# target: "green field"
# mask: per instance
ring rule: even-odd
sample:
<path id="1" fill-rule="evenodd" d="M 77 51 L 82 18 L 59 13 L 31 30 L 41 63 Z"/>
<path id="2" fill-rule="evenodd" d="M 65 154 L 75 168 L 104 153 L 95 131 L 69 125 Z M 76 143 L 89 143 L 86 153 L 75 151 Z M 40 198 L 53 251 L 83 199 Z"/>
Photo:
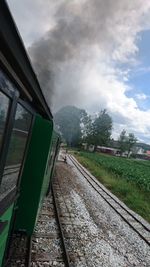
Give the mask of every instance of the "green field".
<path id="1" fill-rule="evenodd" d="M 78 152 L 80 153 L 75 152 L 76 158 L 86 167 L 110 190 L 128 205 L 132 209 L 138 213 L 150 222 L 150 162 L 146 161 L 135 160 L 118 157 L 106 155 L 104 154 L 96 153 Z"/>

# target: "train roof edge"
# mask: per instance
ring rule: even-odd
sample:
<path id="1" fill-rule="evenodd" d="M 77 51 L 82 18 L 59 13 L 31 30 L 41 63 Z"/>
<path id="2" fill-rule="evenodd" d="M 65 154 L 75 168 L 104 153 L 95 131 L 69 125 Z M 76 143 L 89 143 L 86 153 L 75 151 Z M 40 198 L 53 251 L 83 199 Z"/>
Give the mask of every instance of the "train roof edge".
<path id="1" fill-rule="evenodd" d="M 0 59 L 3 57 L 9 64 L 12 69 L 23 85 L 27 92 L 31 97 L 33 102 L 32 102 L 36 109 L 45 117 L 51 119 L 53 117 L 50 109 L 46 101 L 35 73 L 33 69 L 25 48 L 22 40 L 19 33 L 8 6 L 5 0 L 1 0 L 0 3 Z M 2 59 L 0 62 L 2 65 Z"/>

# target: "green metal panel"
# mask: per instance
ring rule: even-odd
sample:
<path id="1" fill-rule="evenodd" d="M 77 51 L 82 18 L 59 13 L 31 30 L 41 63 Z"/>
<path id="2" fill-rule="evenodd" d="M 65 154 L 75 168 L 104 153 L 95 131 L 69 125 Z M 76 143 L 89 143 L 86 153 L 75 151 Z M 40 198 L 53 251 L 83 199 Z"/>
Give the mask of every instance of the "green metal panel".
<path id="1" fill-rule="evenodd" d="M 56 132 L 53 132 L 53 157 L 51 169 L 51 175 L 50 173 L 51 180 L 54 172 L 54 170 L 55 162 L 57 158 L 57 152 L 59 152 L 55 150 L 59 149 L 57 147 L 58 144 L 57 144 L 59 136 Z"/>
<path id="2" fill-rule="evenodd" d="M 13 203 L 1 217 L 0 215 L 0 220 L 3 221 L 8 221 L 7 225 L 6 226 L 0 236 L 0 266 L 2 266 L 2 262 L 5 250 L 7 239 L 8 236 L 10 223 L 12 215 L 13 209 L 13 205 L 14 205 Z"/>
<path id="3" fill-rule="evenodd" d="M 36 220 L 38 213 L 38 209 L 44 196 L 44 192 L 43 188 L 45 181 L 45 170 L 48 156 L 50 147 L 53 129 L 53 122 L 44 119 L 37 115 L 34 124 L 32 132 L 31 140 L 29 146 L 23 173 L 21 180 L 21 184 L 20 189 L 21 190 L 19 199 L 17 204 L 18 206 L 18 210 L 16 218 L 16 224 L 15 226 L 16 230 L 25 230 L 29 236 L 32 234 L 35 226 Z"/>
<path id="4" fill-rule="evenodd" d="M 54 171 L 55 163 L 57 159 L 59 147 L 60 137 L 54 130 L 53 133 L 53 134 L 51 146 L 51 161 L 49 162 L 48 177 L 49 175 L 48 183 L 47 192 L 45 193 L 50 193 L 48 192 L 52 189 L 51 188 L 52 179 Z"/>
<path id="5" fill-rule="evenodd" d="M 54 161 L 54 159 L 56 147 L 58 136 L 53 130 L 52 138 L 51 143 L 51 144 L 48 157 L 46 166 L 44 178 L 41 194 L 41 201 L 46 194 L 48 190 L 49 185 L 51 181 L 50 181 L 52 174 L 53 167 Z M 42 201 L 39 202 L 42 203 Z"/>

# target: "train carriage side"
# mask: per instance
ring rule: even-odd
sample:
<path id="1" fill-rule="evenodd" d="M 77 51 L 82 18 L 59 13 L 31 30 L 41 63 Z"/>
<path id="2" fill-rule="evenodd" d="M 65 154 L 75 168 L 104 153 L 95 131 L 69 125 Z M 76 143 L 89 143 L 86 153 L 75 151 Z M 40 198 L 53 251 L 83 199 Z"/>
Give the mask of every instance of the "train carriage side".
<path id="1" fill-rule="evenodd" d="M 25 157 L 27 149 L 28 141 L 30 137 L 30 132 L 33 121 L 34 114 L 28 107 L 25 102 L 21 100 L 20 96 L 19 91 L 7 75 L 4 70 L 1 69 L 0 72 L 0 132 L 0 267 L 2 262 L 10 226 L 14 211 L 16 201 L 19 195 L 19 187 L 20 179 L 24 165 Z"/>
<path id="2" fill-rule="evenodd" d="M 51 142 L 53 129 L 53 125 L 52 121 L 45 120 L 36 114 L 34 124 L 32 131 L 31 138 L 26 159 L 22 177 L 21 179 L 20 192 L 20 196 L 17 203 L 18 209 L 16 216 L 16 220 L 15 229 L 18 231 L 23 231 L 27 233 L 27 235 L 32 235 L 36 222 L 38 214 L 39 206 L 41 206 L 43 199 L 45 195 L 45 190 L 44 190 L 47 186 L 49 177 L 47 176 L 46 167 L 47 162 L 50 149 Z"/>
<path id="3" fill-rule="evenodd" d="M 48 163 L 50 154 L 54 160 L 55 149 L 52 154 L 53 121 L 51 113 L 42 94 L 41 89 L 31 65 L 24 47 L 17 30 L 5 0 L 0 1 L 0 2 L 0 267 L 3 266 L 4 258 L 4 254 L 8 245 L 10 236 L 13 230 L 24 230 L 29 236 L 33 232 L 38 213 L 39 208 L 48 189 L 51 169 Z M 52 167 L 54 165 L 51 160 Z"/>

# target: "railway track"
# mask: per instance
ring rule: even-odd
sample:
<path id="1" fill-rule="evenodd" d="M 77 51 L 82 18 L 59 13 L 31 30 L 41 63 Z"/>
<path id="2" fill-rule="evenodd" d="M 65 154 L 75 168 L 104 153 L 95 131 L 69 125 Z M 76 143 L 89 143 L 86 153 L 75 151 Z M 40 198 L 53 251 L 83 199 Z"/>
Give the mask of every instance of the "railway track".
<path id="1" fill-rule="evenodd" d="M 66 156 L 69 158 L 72 163 L 80 173 L 96 191 L 108 204 L 135 232 L 150 246 L 150 228 L 148 223 L 141 219 L 136 216 L 136 214 L 129 209 L 116 197 L 112 194 L 92 175 L 71 155 Z"/>
<path id="2" fill-rule="evenodd" d="M 17 238 L 13 240 L 12 245 L 13 249 L 10 254 L 11 258 L 5 266 L 14 267 L 37 267 L 48 266 L 67 267 L 71 267 L 72 263 L 68 255 L 68 252 L 66 247 L 66 243 L 63 231 L 61 220 L 65 221 L 65 217 L 63 218 L 62 214 L 60 214 L 58 205 L 57 200 L 58 197 L 57 192 L 55 194 L 55 188 L 57 191 L 57 183 L 54 183 L 52 187 L 51 193 L 49 195 L 46 199 L 41 210 L 35 231 L 32 236 L 33 237 L 28 238 L 24 235 L 18 235 Z"/>

